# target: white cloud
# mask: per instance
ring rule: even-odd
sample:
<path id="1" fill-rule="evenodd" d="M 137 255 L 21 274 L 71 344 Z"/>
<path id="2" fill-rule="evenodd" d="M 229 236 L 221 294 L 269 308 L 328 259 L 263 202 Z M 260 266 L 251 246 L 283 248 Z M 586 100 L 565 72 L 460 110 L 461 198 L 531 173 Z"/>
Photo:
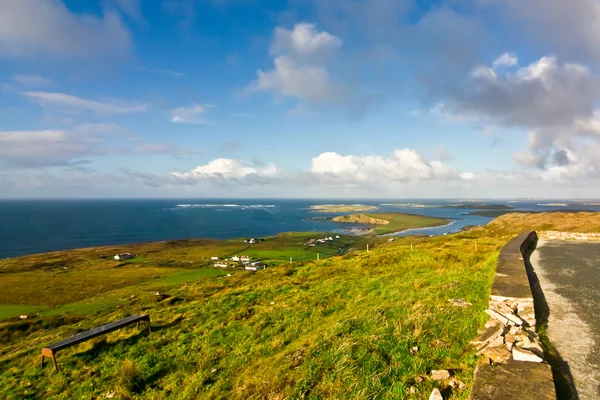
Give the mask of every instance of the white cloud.
<path id="1" fill-rule="evenodd" d="M 568 126 L 578 119 L 588 119 L 593 113 L 595 103 L 600 94 L 600 80 L 582 65 L 571 63 L 560 64 L 556 57 L 548 56 L 519 69 L 514 73 L 498 74 L 493 69 L 483 66 L 476 67 L 467 84 L 447 94 L 448 100 L 443 103 L 450 112 L 462 114 L 473 119 L 491 120 L 506 125 L 536 128 L 544 126 Z"/>
<path id="2" fill-rule="evenodd" d="M 395 150 L 392 156 L 388 157 L 376 156 L 343 156 L 333 152 L 326 152 L 312 159 L 311 172 L 320 178 L 336 183 L 354 185 L 365 183 L 373 183 L 381 186 L 391 181 L 403 182 L 427 180 L 450 179 L 460 179 L 458 172 L 438 160 L 428 162 L 415 150 L 406 148 Z"/>
<path id="3" fill-rule="evenodd" d="M 233 159 L 221 158 L 217 158 L 204 165 L 201 165 L 188 172 L 175 172 L 170 175 L 177 181 L 189 184 L 194 184 L 202 181 L 223 182 L 227 181 L 244 184 L 261 184 L 268 183 L 270 178 L 276 177 L 281 171 L 272 163 L 264 165 L 259 163 Z"/>
<path id="4" fill-rule="evenodd" d="M 353 88 L 353 83 L 346 83 L 342 77 L 331 73 L 343 42 L 340 38 L 324 31 L 318 31 L 314 24 L 298 24 L 291 30 L 276 28 L 271 50 L 273 57 L 274 68 L 267 71 L 257 70 L 257 81 L 252 82 L 248 88 L 249 91 L 267 91 L 282 97 L 298 100 L 300 109 L 318 108 L 325 106 L 339 107 L 354 112 L 358 111 L 364 106 L 365 98 Z"/>
<path id="5" fill-rule="evenodd" d="M 518 59 L 515 53 L 504 53 L 495 60 L 492 64 L 494 68 L 503 67 L 508 67 L 516 65 L 518 63 Z"/>
<path id="6" fill-rule="evenodd" d="M 291 59 L 285 56 L 281 56 L 274 59 L 275 69 L 267 72 L 257 71 L 258 77 L 257 86 L 262 90 L 273 91 L 282 95 L 288 97 L 315 102 L 322 102 L 339 98 L 339 90 L 331 85 L 329 75 L 327 69 L 321 66 L 305 66 L 299 65 Z"/>
<path id="7" fill-rule="evenodd" d="M 12 77 L 12 80 L 17 83 L 25 86 L 34 87 L 38 87 L 53 86 L 56 84 L 51 80 L 37 75 L 33 75 L 17 74 Z"/>
<path id="8" fill-rule="evenodd" d="M 307 60 L 314 60 L 329 57 L 336 49 L 342 46 L 343 42 L 340 38 L 324 31 L 319 32 L 314 24 L 304 23 L 298 23 L 291 31 L 280 27 L 275 28 L 275 35 L 271 49 L 272 53 L 276 55 L 287 54 L 294 59 Z"/>
<path id="9" fill-rule="evenodd" d="M 194 104 L 188 107 L 180 107 L 170 110 L 171 117 L 170 121 L 174 123 L 203 123 L 202 116 L 207 110 L 211 106 L 207 105 L 198 104 Z"/>
<path id="10" fill-rule="evenodd" d="M 130 57 L 132 43 L 131 34 L 117 13 L 108 9 L 101 18 L 90 14 L 74 13 L 69 10 L 61 0 L 5 0 L 0 2 L 0 55 L 21 58 L 45 54 L 61 57 L 74 57 L 95 58 L 106 60 L 108 55 L 111 59 L 121 59 Z"/>
<path id="11" fill-rule="evenodd" d="M 108 116 L 118 114 L 128 114 L 132 113 L 143 112 L 147 110 L 147 106 L 142 104 L 119 102 L 103 102 L 85 99 L 64 93 L 48 92 L 24 92 L 23 95 L 27 97 L 30 101 L 43 107 L 70 114 L 77 114 L 85 111 L 94 113 L 99 116 Z"/>

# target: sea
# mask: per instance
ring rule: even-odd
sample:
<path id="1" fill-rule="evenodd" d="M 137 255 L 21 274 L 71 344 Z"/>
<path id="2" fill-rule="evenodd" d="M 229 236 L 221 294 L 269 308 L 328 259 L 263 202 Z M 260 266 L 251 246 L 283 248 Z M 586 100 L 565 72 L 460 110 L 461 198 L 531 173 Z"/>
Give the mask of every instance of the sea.
<path id="1" fill-rule="evenodd" d="M 468 226 L 487 224 L 493 218 L 469 214 L 477 210 L 449 207 L 461 204 L 474 204 L 471 200 L 451 199 L 354 200 L 210 199 L 73 199 L 55 200 L 0 200 L 0 259 L 38 253 L 85 247 L 134 243 L 191 238 L 214 238 L 219 239 L 269 236 L 284 232 L 324 231 L 346 233 L 361 226 L 335 223 L 330 220 L 308 220 L 313 217 L 332 217 L 348 213 L 320 213 L 311 209 L 311 205 L 334 204 L 365 204 L 379 207 L 378 212 L 401 212 L 447 218 L 452 222 L 444 226 L 403 231 L 396 235 L 441 235 L 456 232 Z M 600 201 L 582 200 L 481 200 L 476 203 L 505 205 L 513 207 L 515 211 L 536 211 L 579 210 L 600 211 Z"/>

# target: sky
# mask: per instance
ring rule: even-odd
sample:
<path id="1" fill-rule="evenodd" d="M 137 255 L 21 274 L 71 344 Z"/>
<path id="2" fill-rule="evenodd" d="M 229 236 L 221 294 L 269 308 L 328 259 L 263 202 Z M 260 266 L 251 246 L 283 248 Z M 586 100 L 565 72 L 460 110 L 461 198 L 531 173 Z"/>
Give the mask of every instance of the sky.
<path id="1" fill-rule="evenodd" d="M 253 198 L 600 198 L 600 0 L 279 0 L 0 0 L 0 198 L 108 197 Z"/>

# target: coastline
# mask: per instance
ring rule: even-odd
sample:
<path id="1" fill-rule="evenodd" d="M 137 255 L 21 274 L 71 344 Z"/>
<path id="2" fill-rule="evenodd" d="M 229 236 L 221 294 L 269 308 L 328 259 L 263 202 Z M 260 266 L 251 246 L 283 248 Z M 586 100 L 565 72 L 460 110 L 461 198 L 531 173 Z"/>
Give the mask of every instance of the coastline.
<path id="1" fill-rule="evenodd" d="M 400 233 L 404 233 L 410 231 L 420 231 L 429 229 L 440 228 L 450 226 L 456 223 L 457 219 L 454 219 L 447 223 L 448 224 L 433 226 L 417 228 L 410 228 L 390 233 L 382 234 L 376 236 L 380 237 L 391 236 L 395 236 Z"/>

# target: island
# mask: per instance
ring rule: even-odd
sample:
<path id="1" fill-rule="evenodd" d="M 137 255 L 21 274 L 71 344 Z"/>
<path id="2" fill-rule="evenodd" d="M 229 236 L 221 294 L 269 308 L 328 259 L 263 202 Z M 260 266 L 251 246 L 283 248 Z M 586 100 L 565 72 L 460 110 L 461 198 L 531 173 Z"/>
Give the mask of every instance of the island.
<path id="1" fill-rule="evenodd" d="M 371 227 L 363 230 L 362 235 L 372 234 L 379 235 L 400 232 L 409 229 L 433 227 L 447 225 L 450 221 L 446 219 L 414 214 L 394 213 L 370 213 L 366 214 L 352 214 L 336 217 L 331 220 L 334 222 L 344 223 L 363 224 Z"/>
<path id="2" fill-rule="evenodd" d="M 371 211 L 376 210 L 380 207 L 375 206 L 359 204 L 324 204 L 322 205 L 313 205 L 308 208 L 316 212 L 329 213 L 354 212 Z"/>
<path id="3" fill-rule="evenodd" d="M 509 206 L 501 204 L 457 204 L 453 205 L 446 206 L 449 208 L 463 209 L 484 210 L 511 210 L 514 208 Z"/>

